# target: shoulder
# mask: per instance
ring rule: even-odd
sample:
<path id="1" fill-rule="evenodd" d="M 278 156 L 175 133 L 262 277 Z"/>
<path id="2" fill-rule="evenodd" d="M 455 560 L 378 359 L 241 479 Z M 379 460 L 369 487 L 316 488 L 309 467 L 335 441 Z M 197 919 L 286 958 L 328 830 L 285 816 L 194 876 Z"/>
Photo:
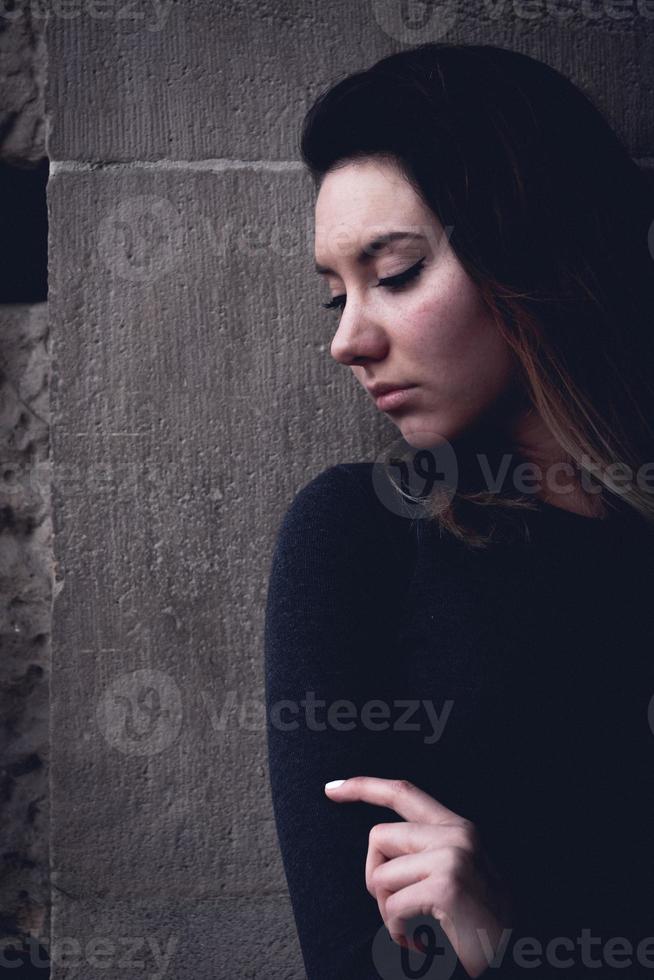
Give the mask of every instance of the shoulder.
<path id="1" fill-rule="evenodd" d="M 295 493 L 285 510 L 278 529 L 276 545 L 276 553 L 292 551 L 296 552 L 309 550 L 325 552 L 340 550 L 355 537 L 362 539 L 371 533 L 373 519 L 370 509 L 370 502 L 361 483 L 356 477 L 357 464 L 335 464 L 323 470 L 302 485 Z"/>
<path id="2" fill-rule="evenodd" d="M 407 568 L 415 548 L 415 531 L 410 520 L 395 513 L 377 484 L 373 462 L 347 462 L 332 465 L 322 470 L 299 488 L 284 512 L 277 533 L 273 563 L 293 564 L 296 570 L 313 569 L 320 563 L 324 566 L 341 569 L 350 564 L 361 571 L 365 565 L 377 575 L 382 573 L 381 561 L 385 563 L 387 574 L 390 566 Z"/>
<path id="3" fill-rule="evenodd" d="M 361 478 L 361 469 L 369 469 L 373 465 L 366 463 L 338 463 L 325 468 L 301 486 L 295 494 L 287 512 L 297 513 L 302 512 L 308 517 L 317 511 L 322 512 L 333 510 L 334 501 L 346 501 L 355 506 L 359 504 L 363 485 Z"/>
<path id="4" fill-rule="evenodd" d="M 339 463 L 327 467 L 301 486 L 292 499 L 285 516 L 291 515 L 295 518 L 301 516 L 310 520 L 312 516 L 324 516 L 330 513 L 338 512 L 338 504 L 348 503 L 352 508 L 365 510 L 371 502 L 369 488 L 372 488 L 371 475 L 373 463 Z"/>
<path id="5" fill-rule="evenodd" d="M 394 539 L 407 534 L 409 521 L 395 513 L 375 474 L 374 463 L 365 461 L 334 464 L 324 469 L 300 487 L 285 511 L 280 527 L 280 535 L 295 533 L 324 536 L 331 533 L 338 537 L 346 536 L 362 541 L 368 539 L 372 542 Z"/>

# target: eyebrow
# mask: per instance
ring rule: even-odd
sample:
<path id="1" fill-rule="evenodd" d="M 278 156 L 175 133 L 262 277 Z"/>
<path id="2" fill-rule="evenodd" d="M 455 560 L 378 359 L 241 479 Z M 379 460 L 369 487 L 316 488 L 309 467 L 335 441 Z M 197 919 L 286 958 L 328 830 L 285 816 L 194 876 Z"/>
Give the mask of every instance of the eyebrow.
<path id="1" fill-rule="evenodd" d="M 404 239 L 415 240 L 426 240 L 424 234 L 402 231 L 392 231 L 381 235 L 369 242 L 359 253 L 355 261 L 360 264 L 364 264 L 369 261 L 374 257 L 371 252 L 381 250 L 387 245 L 395 241 Z M 316 272 L 321 275 L 328 274 L 338 275 L 333 269 L 316 263 L 315 268 Z"/>

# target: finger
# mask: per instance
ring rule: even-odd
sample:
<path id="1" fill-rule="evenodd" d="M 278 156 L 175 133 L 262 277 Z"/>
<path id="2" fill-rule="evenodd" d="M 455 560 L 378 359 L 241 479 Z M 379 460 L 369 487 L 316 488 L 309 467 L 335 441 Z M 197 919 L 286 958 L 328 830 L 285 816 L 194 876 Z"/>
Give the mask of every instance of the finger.
<path id="1" fill-rule="evenodd" d="M 386 903 L 393 893 L 383 888 L 379 888 L 376 896 L 380 913 L 386 927 L 394 942 L 408 948 L 423 952 L 413 936 L 409 936 L 406 929 L 401 925 L 391 924 L 394 931 L 393 933 L 389 927 L 388 917 L 386 909 Z"/>
<path id="2" fill-rule="evenodd" d="M 445 849 L 436 849 L 432 851 L 402 855 L 386 861 L 376 866 L 370 876 L 372 885 L 375 891 L 382 890 L 393 893 L 420 881 L 432 874 L 441 872 L 445 874 L 448 868 L 449 852 Z"/>
<path id="3" fill-rule="evenodd" d="M 421 854 L 427 851 L 434 851 L 439 848 L 456 847 L 467 849 L 467 831 L 459 824 L 447 824 L 429 825 L 410 823 L 402 821 L 374 825 L 370 833 L 366 859 L 365 876 L 367 888 L 372 892 L 372 876 L 376 869 L 397 857 L 408 854 Z"/>
<path id="4" fill-rule="evenodd" d="M 390 891 L 380 888 L 375 895 L 381 917 L 385 924 L 387 920 L 386 909 L 386 904 L 387 900 L 392 894 Z"/>
<path id="5" fill-rule="evenodd" d="M 441 928 L 457 954 L 461 946 L 453 916 L 439 906 L 439 897 L 435 881 L 429 877 L 412 884 L 393 893 L 385 898 L 385 923 L 390 935 L 397 941 L 397 936 L 404 936 L 408 944 L 419 950 L 420 933 L 415 938 L 408 923 L 413 917 L 433 917 L 438 919 Z M 435 910 L 439 915 L 434 915 Z"/>
<path id="6" fill-rule="evenodd" d="M 437 823 L 460 819 L 460 815 L 449 809 L 433 797 L 406 780 L 402 779 L 390 779 L 368 776 L 355 776 L 344 780 L 340 786 L 324 789 L 335 802 L 365 801 L 374 805 L 387 807 L 395 811 L 406 820 L 422 823 Z"/>
<path id="7" fill-rule="evenodd" d="M 417 852 L 433 844 L 433 829 L 428 825 L 412 824 L 403 821 L 392 823 L 375 825 L 370 831 L 366 858 L 365 879 L 368 890 L 372 892 L 372 875 L 375 870 L 389 860 L 410 851 Z M 390 833 L 387 828 L 391 828 Z"/>

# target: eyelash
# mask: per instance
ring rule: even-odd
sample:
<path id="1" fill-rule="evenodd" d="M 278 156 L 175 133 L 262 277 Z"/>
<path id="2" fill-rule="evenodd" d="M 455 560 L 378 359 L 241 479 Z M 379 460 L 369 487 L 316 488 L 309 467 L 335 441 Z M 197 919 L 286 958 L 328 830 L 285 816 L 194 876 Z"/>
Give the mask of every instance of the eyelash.
<path id="1" fill-rule="evenodd" d="M 391 289 L 401 288 L 402 286 L 418 277 L 424 264 L 426 257 L 423 257 L 416 263 L 406 270 L 394 276 L 380 279 L 376 285 Z M 345 293 L 334 297 L 328 302 L 321 304 L 324 308 L 329 310 L 338 309 L 344 309 L 346 298 Z"/>

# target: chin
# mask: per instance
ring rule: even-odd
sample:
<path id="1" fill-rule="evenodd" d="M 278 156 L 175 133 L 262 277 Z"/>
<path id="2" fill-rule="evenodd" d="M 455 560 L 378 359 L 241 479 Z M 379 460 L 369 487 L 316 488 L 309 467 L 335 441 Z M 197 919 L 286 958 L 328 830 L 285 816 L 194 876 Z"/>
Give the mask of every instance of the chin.
<path id="1" fill-rule="evenodd" d="M 452 435 L 448 427 L 434 421 L 407 416 L 404 420 L 398 422 L 397 424 L 403 438 L 409 445 L 416 449 L 423 449 L 438 446 L 451 441 Z"/>

